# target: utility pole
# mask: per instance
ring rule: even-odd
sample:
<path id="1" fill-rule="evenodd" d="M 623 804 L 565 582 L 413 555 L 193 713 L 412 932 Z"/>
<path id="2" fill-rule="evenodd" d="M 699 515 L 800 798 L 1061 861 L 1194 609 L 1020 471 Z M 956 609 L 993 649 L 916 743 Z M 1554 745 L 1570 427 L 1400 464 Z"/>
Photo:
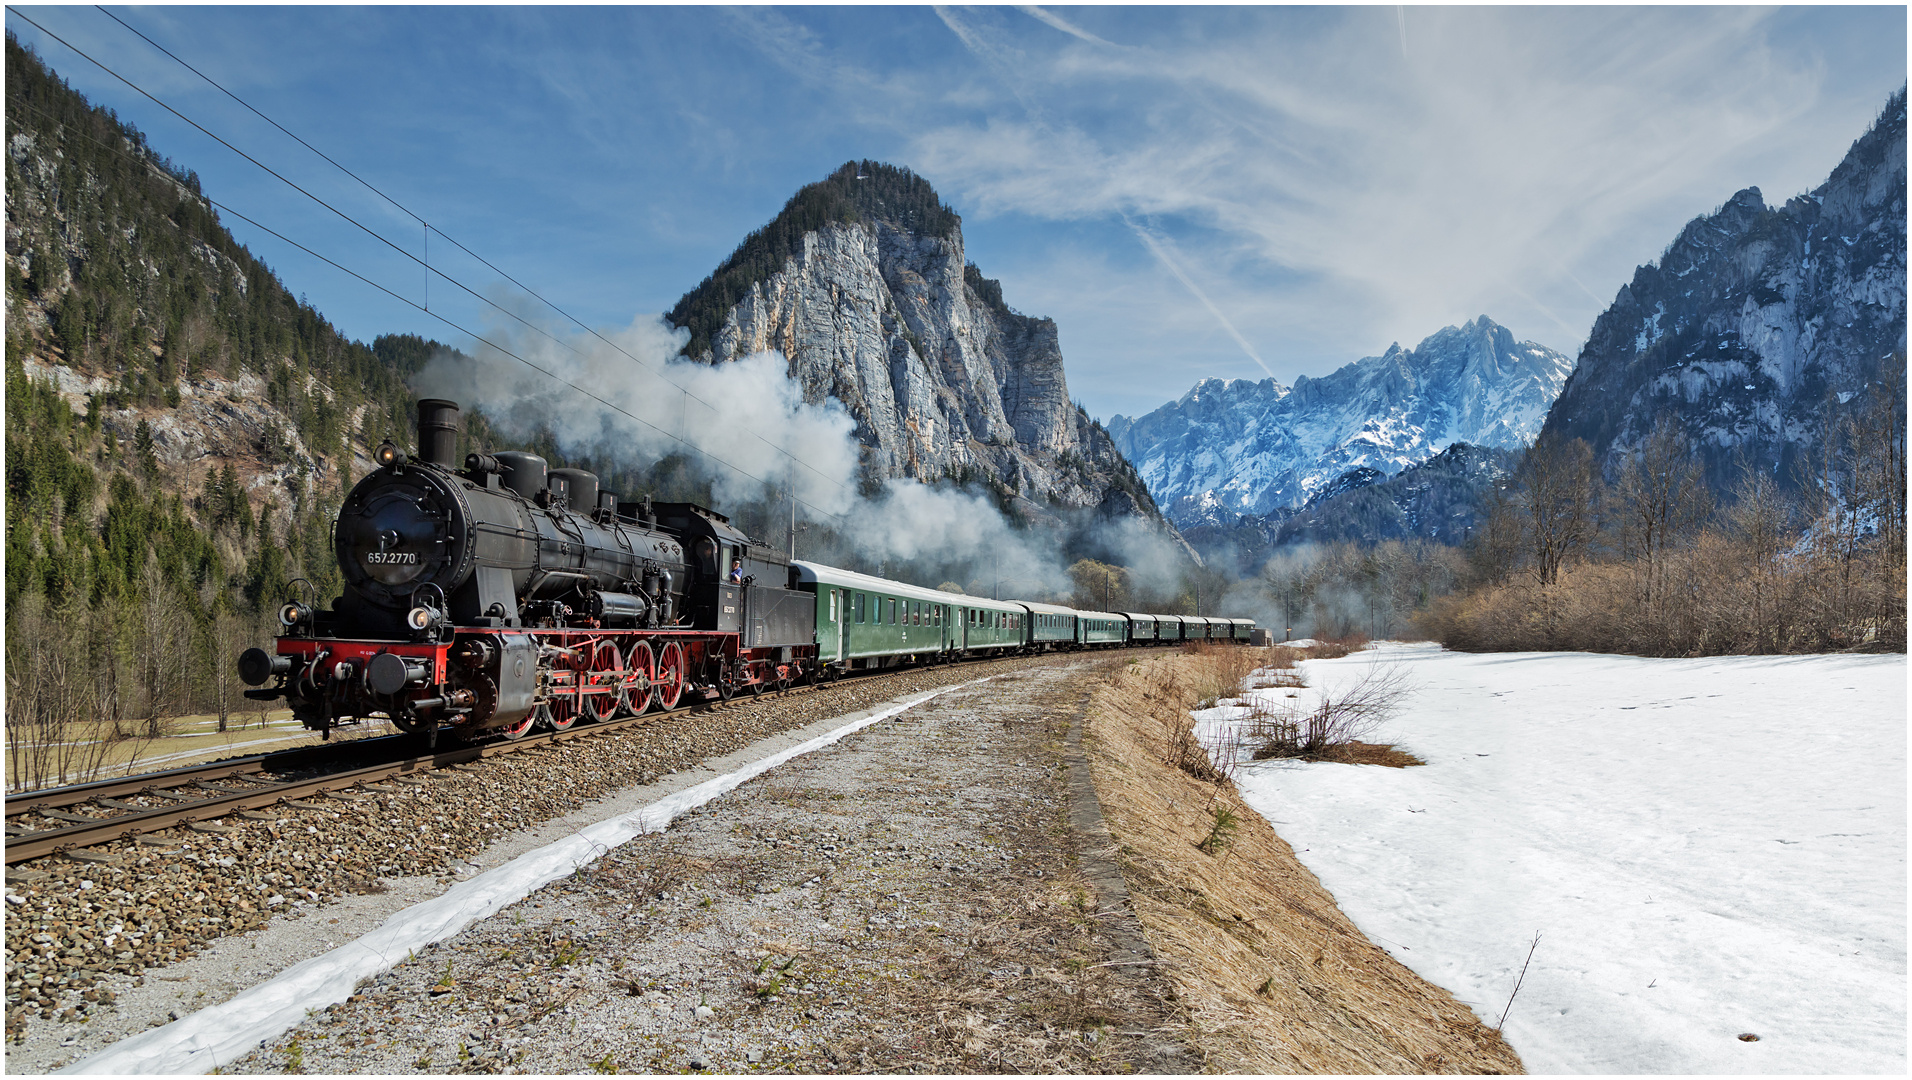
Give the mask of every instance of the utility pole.
<path id="1" fill-rule="evenodd" d="M 796 523 L 797 507 L 797 500 L 793 486 L 790 490 L 790 526 L 789 535 L 790 557 L 794 562 L 797 552 L 797 527 Z"/>

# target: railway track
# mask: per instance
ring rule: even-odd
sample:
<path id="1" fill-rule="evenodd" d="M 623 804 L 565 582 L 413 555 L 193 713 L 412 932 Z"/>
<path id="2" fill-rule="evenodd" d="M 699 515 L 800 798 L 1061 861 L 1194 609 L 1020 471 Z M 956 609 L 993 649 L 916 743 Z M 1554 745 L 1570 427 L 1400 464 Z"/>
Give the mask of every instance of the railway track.
<path id="1" fill-rule="evenodd" d="M 431 772 L 566 742 L 620 732 L 694 714 L 747 707 L 762 702 L 824 691 L 841 682 L 687 705 L 665 712 L 652 712 L 576 726 L 565 731 L 436 750 L 425 749 L 421 735 L 397 735 L 332 745 L 311 746 L 132 776 L 9 795 L 6 800 L 6 862 L 11 880 L 19 873 L 11 868 L 54 855 L 85 862 L 116 862 L 120 855 L 89 849 L 118 841 L 163 848 L 180 842 L 162 834 L 178 828 L 217 835 L 231 830 L 217 821 L 230 815 L 250 820 L 269 820 L 268 809 L 333 810 L 326 802 L 362 800 L 402 789 L 394 785 L 425 785 Z M 924 670 L 919 665 L 853 676 L 852 683 L 866 686 Z M 350 759 L 381 758 L 363 766 Z"/>

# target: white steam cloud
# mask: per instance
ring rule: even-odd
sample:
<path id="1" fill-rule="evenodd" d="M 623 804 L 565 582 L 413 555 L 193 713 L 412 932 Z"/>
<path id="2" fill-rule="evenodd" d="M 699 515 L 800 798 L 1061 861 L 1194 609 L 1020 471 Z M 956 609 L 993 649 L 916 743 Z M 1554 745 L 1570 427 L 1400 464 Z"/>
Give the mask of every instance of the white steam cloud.
<path id="1" fill-rule="evenodd" d="M 790 492 L 822 514 L 843 515 L 856 501 L 854 474 L 858 456 L 850 418 L 833 403 L 820 406 L 805 404 L 781 354 L 763 353 L 713 367 L 676 358 L 686 336 L 654 318 L 642 318 L 601 338 L 493 331 L 488 337 L 522 361 L 485 342 L 469 360 L 441 353 L 414 380 L 419 391 L 482 410 L 503 431 L 516 437 L 547 428 L 566 452 L 624 464 L 648 463 L 671 454 L 694 452 L 723 499 L 761 498 L 765 484 Z"/>
<path id="2" fill-rule="evenodd" d="M 763 352 L 732 362 L 708 366 L 677 356 L 687 335 L 654 317 L 641 317 L 626 328 L 598 336 L 493 329 L 472 358 L 439 354 L 413 380 L 417 391 L 483 411 L 498 430 L 516 439 L 547 430 L 565 453 L 608 465 L 645 466 L 671 454 L 689 455 L 691 466 L 711 481 L 719 510 L 740 504 L 795 494 L 809 520 L 824 520 L 869 564 L 910 563 L 922 573 L 950 572 L 964 586 L 1000 587 L 1004 596 L 1040 597 L 1067 594 L 1070 584 L 1053 537 L 1014 529 L 987 495 L 891 478 L 869 497 L 859 490 L 855 423 L 834 400 L 808 404 L 780 352 Z M 831 560 L 799 545 L 798 557 Z"/>

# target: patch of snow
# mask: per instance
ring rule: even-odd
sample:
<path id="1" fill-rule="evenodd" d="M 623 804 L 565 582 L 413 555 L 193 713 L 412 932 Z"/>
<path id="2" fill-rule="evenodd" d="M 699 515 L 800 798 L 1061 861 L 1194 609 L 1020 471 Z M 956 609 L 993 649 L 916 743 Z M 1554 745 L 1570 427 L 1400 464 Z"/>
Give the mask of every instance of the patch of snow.
<path id="1" fill-rule="evenodd" d="M 1401 664 L 1420 687 L 1381 737 L 1429 762 L 1410 769 L 1242 761 L 1235 778 L 1250 806 L 1270 820 L 1362 929 L 1404 963 L 1469 1004 L 1490 1025 L 1506 1006 L 1535 933 L 1541 936 L 1503 1032 L 1533 1073 L 1906 1073 L 1906 661 L 1904 656 L 1729 657 L 1683 660 L 1547 653 L 1468 655 L 1394 643 L 1338 661 L 1306 661 L 1305 704 L 1322 688 L 1345 687 L 1375 660 Z M 1202 712 L 1197 727 L 1211 746 L 1229 746 L 1224 727 L 1245 708 Z M 1272 707 L 1286 691 L 1249 691 Z"/>

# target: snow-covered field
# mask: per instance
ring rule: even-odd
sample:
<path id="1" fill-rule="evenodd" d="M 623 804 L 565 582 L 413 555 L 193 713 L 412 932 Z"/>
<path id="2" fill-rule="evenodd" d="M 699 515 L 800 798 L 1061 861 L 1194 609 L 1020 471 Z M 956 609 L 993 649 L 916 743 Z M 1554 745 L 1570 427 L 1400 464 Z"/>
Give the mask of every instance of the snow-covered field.
<path id="1" fill-rule="evenodd" d="M 1532 1073 L 1906 1073 L 1906 665 L 1904 656 L 1653 659 L 1575 653 L 1450 654 L 1430 645 L 1388 645 L 1341 660 L 1306 663 L 1310 689 L 1254 691 L 1271 705 L 1310 700 L 1318 689 L 1351 683 L 1372 662 L 1401 664 L 1418 688 L 1378 735 L 1427 759 L 1413 769 L 1265 761 L 1238 765 L 1236 780 L 1251 806 L 1271 821 L 1371 938 L 1494 1024 L 1508 1000 L 1535 934 L 1541 936 L 1504 1030 Z M 1224 707 L 1195 714 L 1210 746 L 1227 745 L 1226 727 L 1246 710 Z"/>

